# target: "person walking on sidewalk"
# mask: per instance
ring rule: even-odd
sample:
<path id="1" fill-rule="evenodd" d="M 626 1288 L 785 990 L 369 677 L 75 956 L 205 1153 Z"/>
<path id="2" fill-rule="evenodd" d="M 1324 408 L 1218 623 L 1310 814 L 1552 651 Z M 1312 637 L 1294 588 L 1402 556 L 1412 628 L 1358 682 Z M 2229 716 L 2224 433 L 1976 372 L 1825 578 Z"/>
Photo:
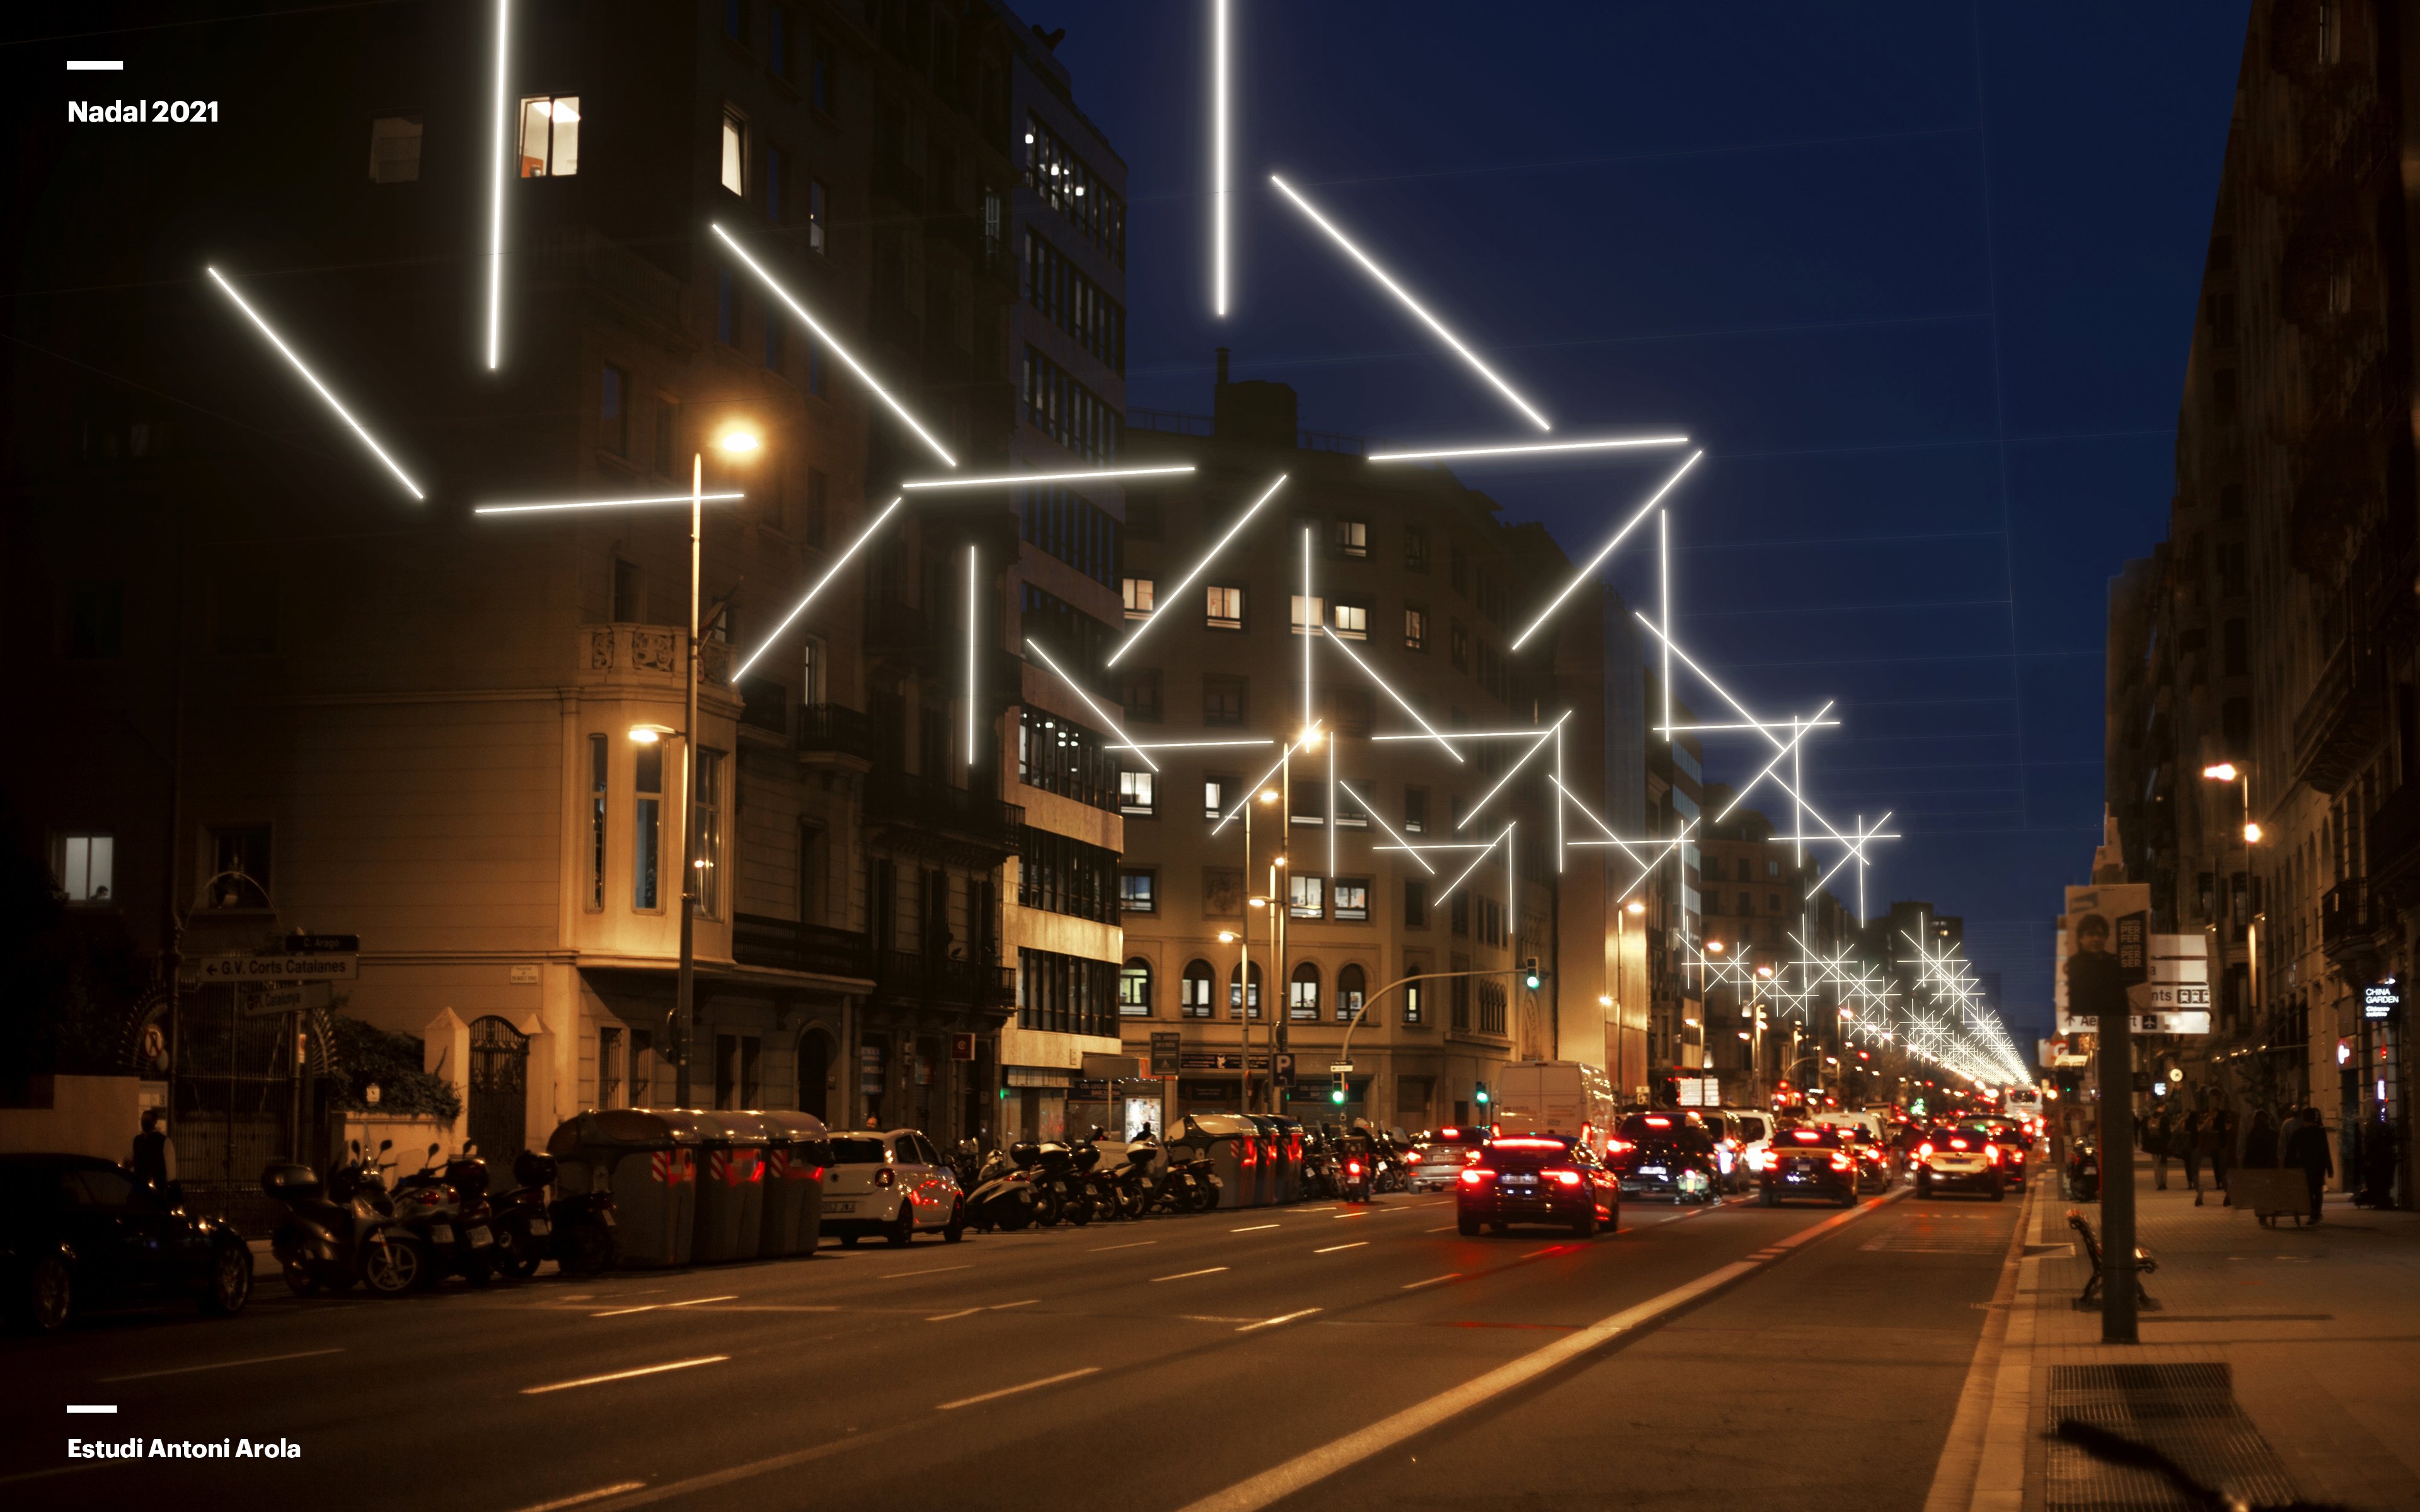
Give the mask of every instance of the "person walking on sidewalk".
<path id="1" fill-rule="evenodd" d="M 2200 1179 L 2201 1162 L 2208 1148 L 2205 1142 L 2209 1133 L 2209 1114 L 2205 1112 L 2188 1113 L 2180 1119 L 2176 1134 L 2177 1152 L 2183 1164 L 2187 1186 L 2195 1193 L 2196 1206 L 2202 1205 L 2203 1196 Z"/>
<path id="2" fill-rule="evenodd" d="M 140 1118 L 140 1131 L 132 1141 L 129 1165 L 135 1175 L 155 1186 L 163 1188 L 177 1179 L 177 1160 L 175 1147 L 163 1125 L 163 1109 L 153 1106 L 143 1109 Z"/>
<path id="3" fill-rule="evenodd" d="M 2289 1142 L 2285 1150 L 2285 1165 L 2304 1170 L 2309 1194 L 2310 1222 L 2319 1223 L 2325 1181 L 2334 1174 L 2334 1161 L 2328 1133 L 2316 1107 L 2302 1108 L 2293 1123 Z"/>
<path id="4" fill-rule="evenodd" d="M 2279 1152 L 2278 1130 L 2269 1108 L 2264 1104 L 2255 1109 L 2244 1132 L 2240 1167 L 2255 1169 L 2272 1169 L 2277 1166 Z"/>
<path id="5" fill-rule="evenodd" d="M 2167 1109 L 2164 1104 L 2149 1122 L 2145 1138 L 2145 1149 L 2154 1158 L 2155 1189 L 2164 1191 L 2167 1186 L 2167 1165 L 2170 1158 L 2173 1134 L 2172 1122 Z"/>
<path id="6" fill-rule="evenodd" d="M 2223 1103 L 2211 1110 L 2206 1149 L 2211 1163 L 2213 1184 L 2222 1195 L 2222 1206 L 2231 1206 L 2231 1196 L 2228 1190 L 2229 1163 L 2235 1135 L 2234 1119 L 2230 1109 Z"/>

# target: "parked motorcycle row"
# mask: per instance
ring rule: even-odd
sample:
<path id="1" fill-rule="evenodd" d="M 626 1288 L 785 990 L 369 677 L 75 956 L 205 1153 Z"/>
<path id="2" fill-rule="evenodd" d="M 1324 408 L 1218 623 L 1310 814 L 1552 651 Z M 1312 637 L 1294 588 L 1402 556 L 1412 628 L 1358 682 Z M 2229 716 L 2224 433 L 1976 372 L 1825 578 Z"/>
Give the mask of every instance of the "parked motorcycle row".
<path id="1" fill-rule="evenodd" d="M 1107 1221 L 1209 1211 L 1220 1206 L 1223 1184 L 1212 1159 L 1193 1155 L 1189 1146 L 1167 1147 L 1146 1136 L 1105 1153 L 1100 1128 L 1086 1138 L 1019 1143 L 985 1153 L 972 1139 L 962 1143 L 953 1162 L 966 1202 L 966 1225 L 981 1232 Z M 1405 1150 L 1384 1134 L 1304 1130 L 1300 1194 L 1306 1199 L 1368 1200 L 1377 1193 L 1407 1190 Z"/>
<path id="2" fill-rule="evenodd" d="M 515 1187 L 490 1195 L 487 1168 L 473 1145 L 440 1164 L 440 1145 L 429 1145 L 422 1169 L 387 1181 L 389 1140 L 365 1159 L 359 1141 L 350 1143 L 348 1158 L 334 1165 L 323 1179 L 307 1165 L 273 1164 L 263 1172 L 262 1190 L 287 1210 L 271 1237 L 271 1248 L 287 1286 L 300 1296 L 343 1292 L 358 1284 L 373 1296 L 396 1297 L 457 1274 L 472 1286 L 484 1286 L 499 1276 L 527 1278 L 549 1257 L 573 1274 L 611 1269 L 617 1259 L 611 1193 L 551 1196 L 557 1169 L 551 1156 L 526 1150 L 514 1161 Z"/>

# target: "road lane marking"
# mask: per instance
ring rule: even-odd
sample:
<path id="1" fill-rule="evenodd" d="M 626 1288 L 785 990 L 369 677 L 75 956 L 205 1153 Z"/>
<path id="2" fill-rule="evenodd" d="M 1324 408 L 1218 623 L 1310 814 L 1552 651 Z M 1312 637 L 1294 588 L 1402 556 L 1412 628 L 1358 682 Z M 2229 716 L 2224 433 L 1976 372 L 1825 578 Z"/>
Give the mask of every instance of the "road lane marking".
<path id="1" fill-rule="evenodd" d="M 562 1509 L 582 1504 L 607 1497 L 643 1489 L 647 1483 L 634 1480 L 601 1488 L 592 1490 L 531 1505 L 518 1510 L 518 1512 L 558 1512 Z"/>
<path id="2" fill-rule="evenodd" d="M 1459 1227 L 1458 1224 L 1442 1226 L 1426 1230 L 1427 1233 L 1436 1233 L 1449 1231 Z"/>
<path id="3" fill-rule="evenodd" d="M 1295 1312 L 1249 1323 L 1237 1328 L 1235 1332 L 1250 1332 L 1281 1324 L 1315 1314 L 1323 1310 L 1318 1307 L 1311 1307 Z"/>
<path id="4" fill-rule="evenodd" d="M 1764 1268 L 1760 1262 L 1742 1260 L 1730 1262 L 1645 1302 L 1608 1316 L 1498 1367 L 1185 1506 L 1180 1512 L 1256 1512 L 1584 1355 L 1616 1338 Z M 1850 1223 L 1880 1205 L 1878 1200 L 1837 1214 L 1792 1237 L 1791 1248 Z"/>
<path id="5" fill-rule="evenodd" d="M 1345 1211 L 1335 1214 L 1336 1219 L 1360 1218 L 1373 1215 L 1372 1210 L 1359 1210 L 1361 1211 Z"/>
<path id="6" fill-rule="evenodd" d="M 1019 1301 L 998 1304 L 994 1304 L 983 1310 L 1005 1310 L 1035 1304 L 1039 1299 L 1026 1299 Z"/>
<path id="7" fill-rule="evenodd" d="M 972 1315 L 985 1309 L 979 1307 L 970 1307 L 963 1310 L 927 1317 L 924 1320 L 930 1322 L 949 1320 Z"/>
<path id="8" fill-rule="evenodd" d="M 520 1395 L 540 1395 L 568 1389 L 631 1379 L 727 1361 L 732 1357 L 724 1354 L 717 1354 L 594 1376 L 522 1389 Z"/>
<path id="9" fill-rule="evenodd" d="M 1322 1255 L 1357 1247 L 1365 1247 L 1369 1242 L 1353 1242 L 1348 1243 L 1344 1243 L 1315 1249 L 1313 1254 Z"/>
<path id="10" fill-rule="evenodd" d="M 937 1407 L 937 1411 L 950 1411 L 1081 1378 L 1098 1372 L 1099 1366 L 1089 1366 L 1027 1382 L 940 1404 Z"/>
<path id="11" fill-rule="evenodd" d="M 926 1268 L 906 1273 L 894 1273 L 879 1276 L 876 1279 L 899 1279 L 964 1270 L 971 1268 L 970 1264 L 954 1265 Z"/>
<path id="12" fill-rule="evenodd" d="M 84 1405 L 70 1404 L 66 1406 L 66 1413 L 72 1415 L 83 1414 L 114 1415 L 119 1412 L 116 1405 Z"/>
<path id="13" fill-rule="evenodd" d="M 1156 1283 L 1194 1277 L 1225 1272 L 1231 1268 L 1224 1266 L 1218 1266 L 1154 1278 L 1152 1282 Z"/>
<path id="14" fill-rule="evenodd" d="M 1238 1233 L 1257 1231 L 1280 1227 L 1280 1224 L 1273 1223 L 1249 1226 L 1230 1229 L 1233 1233 Z"/>
<path id="15" fill-rule="evenodd" d="M 592 1317 L 601 1318 L 622 1316 L 666 1308 L 689 1306 L 710 1303 L 738 1301 L 738 1294 L 726 1294 L 718 1296 L 690 1299 L 667 1304 L 644 1304 L 636 1306 L 612 1309 L 592 1313 Z"/>
<path id="16" fill-rule="evenodd" d="M 304 1351 L 142 1372 L 100 1379 L 100 1383 L 112 1383 L 158 1378 L 334 1354 L 344 1351 L 343 1348 L 330 1348 Z"/>
<path id="17" fill-rule="evenodd" d="M 1576 1246 L 1555 1244 L 1523 1255 L 1520 1258 L 1528 1258 L 1562 1253 Z"/>
<path id="18" fill-rule="evenodd" d="M 1457 1278 L 1463 1274 L 1462 1273 L 1449 1273 L 1442 1275 L 1408 1284 L 1399 1288 L 1406 1290 L 1418 1289 Z"/>
<path id="19" fill-rule="evenodd" d="M 1090 1253 L 1103 1253 L 1149 1245 L 1157 1243 L 1156 1240 L 1152 1240 L 1109 1246 L 1095 1247 Z"/>

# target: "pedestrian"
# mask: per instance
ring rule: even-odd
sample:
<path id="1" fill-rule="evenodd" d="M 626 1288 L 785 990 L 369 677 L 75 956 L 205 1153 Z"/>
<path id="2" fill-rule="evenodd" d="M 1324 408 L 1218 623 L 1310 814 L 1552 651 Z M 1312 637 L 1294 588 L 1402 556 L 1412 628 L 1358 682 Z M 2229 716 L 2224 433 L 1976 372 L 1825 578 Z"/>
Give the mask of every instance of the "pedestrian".
<path id="1" fill-rule="evenodd" d="M 2167 1107 L 2163 1103 L 2149 1122 L 2145 1142 L 2147 1150 L 2154 1157 L 2155 1189 L 2164 1191 L 2167 1186 L 2167 1164 L 2170 1158 L 2173 1134 L 2172 1120 Z"/>
<path id="2" fill-rule="evenodd" d="M 2285 1151 L 2285 1164 L 2289 1167 L 2300 1167 L 2304 1173 L 2308 1191 L 2311 1223 L 2320 1222 L 2322 1196 L 2327 1179 L 2334 1174 L 2334 1161 L 2328 1133 L 2317 1108 L 2305 1107 L 2299 1112 L 2289 1145 Z"/>
<path id="3" fill-rule="evenodd" d="M 2373 1119 L 2364 1126 L 2360 1151 L 2363 1164 L 2363 1191 L 2358 1200 L 2362 1205 L 2377 1209 L 2388 1209 L 2394 1207 L 2393 1187 L 2397 1167 L 2397 1134 L 2384 1108 L 2381 1106 Z"/>
<path id="4" fill-rule="evenodd" d="M 2238 1165 L 2243 1168 L 2272 1169 L 2277 1166 L 2279 1148 L 2278 1133 L 2274 1119 L 2269 1108 L 2264 1104 L 2256 1108 L 2243 1133 L 2242 1155 Z"/>
<path id="5" fill-rule="evenodd" d="M 177 1179 L 177 1161 L 174 1144 L 167 1134 L 163 1110 L 154 1106 L 143 1109 L 140 1118 L 140 1131 L 133 1140 L 130 1165 L 136 1177 L 163 1189 Z"/>
<path id="6" fill-rule="evenodd" d="M 2183 1164 L 2186 1183 L 2195 1194 L 2195 1206 L 2202 1205 L 2203 1196 L 2200 1181 L 2200 1165 L 2203 1149 L 2201 1141 L 2206 1126 L 2206 1114 L 2187 1112 L 2180 1118 L 2174 1131 L 2175 1151 Z"/>
<path id="7" fill-rule="evenodd" d="M 2280 1119 L 2276 1139 L 2275 1165 L 2281 1168 L 2292 1166 L 2293 1163 L 2288 1153 L 2294 1137 L 2301 1125 L 2302 1114 L 2300 1108 L 2289 1108 Z"/>
<path id="8" fill-rule="evenodd" d="M 2231 1206 L 2231 1194 L 2228 1188 L 2229 1165 L 2235 1134 L 2234 1120 L 2231 1109 L 2223 1103 L 2211 1110 L 2209 1142 L 2206 1147 L 2211 1163 L 2213 1184 L 2222 1194 L 2222 1206 Z"/>

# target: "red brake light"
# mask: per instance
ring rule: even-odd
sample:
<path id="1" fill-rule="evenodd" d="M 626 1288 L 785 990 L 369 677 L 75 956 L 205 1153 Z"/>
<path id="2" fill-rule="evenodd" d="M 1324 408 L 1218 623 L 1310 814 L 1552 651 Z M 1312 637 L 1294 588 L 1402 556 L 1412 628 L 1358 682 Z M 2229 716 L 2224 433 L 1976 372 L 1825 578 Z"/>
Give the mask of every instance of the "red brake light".
<path id="1" fill-rule="evenodd" d="M 1933 1155 L 1933 1147 L 1929 1141 L 1920 1145 L 1918 1149 L 1918 1158 L 1928 1160 Z"/>
<path id="2" fill-rule="evenodd" d="M 1561 1140 L 1540 1138 L 1513 1137 L 1499 1139 L 1494 1142 L 1499 1149 L 1551 1149 L 1566 1148 Z"/>
<path id="3" fill-rule="evenodd" d="M 1575 1169 L 1558 1169 L 1551 1172 L 1555 1180 L 1563 1186 L 1572 1187 L 1581 1184 L 1582 1179 L 1581 1173 Z"/>
<path id="4" fill-rule="evenodd" d="M 1608 1155 L 1625 1152 L 1634 1147 L 1628 1142 L 1618 1138 L 1608 1139 L 1607 1148 Z"/>
<path id="5" fill-rule="evenodd" d="M 1669 1127 L 1671 1121 L 1668 1118 L 1654 1116 L 1647 1116 L 1644 1120 L 1649 1127 L 1661 1128 Z"/>
<path id="6" fill-rule="evenodd" d="M 1820 1135 L 1816 1132 L 1807 1130 L 1794 1130 L 1792 1136 L 1801 1143 L 1814 1143 L 1820 1139 Z"/>
<path id="7" fill-rule="evenodd" d="M 1970 1148 L 1967 1140 L 1961 1137 L 1953 1137 L 1949 1142 L 1952 1149 L 1964 1149 Z"/>
<path id="8" fill-rule="evenodd" d="M 1447 1139 L 1452 1139 L 1458 1137 L 1460 1132 L 1457 1128 L 1450 1126 L 1443 1128 L 1440 1132 L 1441 1136 Z"/>
<path id="9" fill-rule="evenodd" d="M 1475 1165 L 1465 1167 L 1458 1178 L 1466 1184 L 1478 1185 L 1496 1175 L 1492 1170 Z"/>
<path id="10" fill-rule="evenodd" d="M 1846 1151 L 1834 1153 L 1830 1163 L 1833 1168 L 1837 1170 L 1848 1170 L 1853 1163 L 1851 1157 Z"/>
<path id="11" fill-rule="evenodd" d="M 1348 1175 L 1357 1176 L 1360 1174 L 1362 1167 L 1361 1162 L 1357 1159 L 1348 1161 L 1347 1165 Z"/>

